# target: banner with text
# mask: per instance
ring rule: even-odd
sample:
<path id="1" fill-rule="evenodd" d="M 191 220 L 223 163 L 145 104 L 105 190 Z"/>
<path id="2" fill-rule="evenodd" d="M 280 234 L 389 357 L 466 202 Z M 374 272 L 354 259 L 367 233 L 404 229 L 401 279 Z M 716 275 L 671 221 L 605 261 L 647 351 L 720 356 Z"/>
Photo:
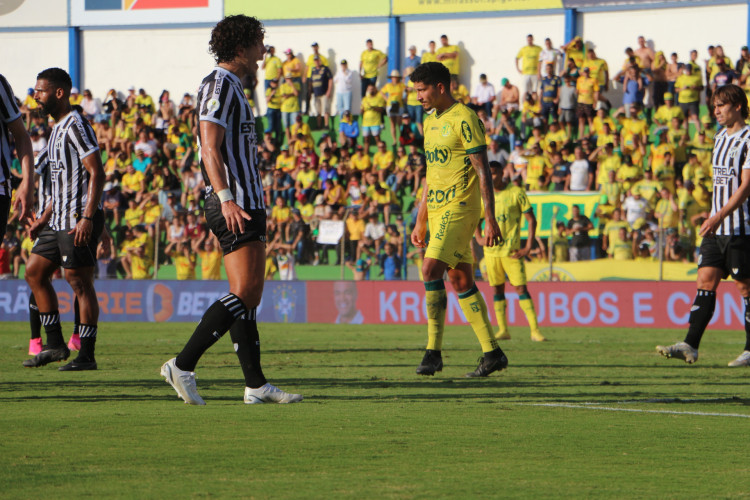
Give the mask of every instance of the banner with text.
<path id="1" fill-rule="evenodd" d="M 561 221 L 565 223 L 571 218 L 572 206 L 579 205 L 581 215 L 586 215 L 592 222 L 595 228 L 588 233 L 592 237 L 598 236 L 598 220 L 596 213 L 600 198 L 600 194 L 596 192 L 573 193 L 566 192 L 564 193 L 528 193 L 528 199 L 534 210 L 537 220 L 537 235 L 544 238 L 549 237 L 556 221 Z M 528 224 L 524 217 L 522 229 L 522 237 L 527 237 Z M 557 214 L 555 217 L 555 209 L 557 209 Z"/>
<path id="2" fill-rule="evenodd" d="M 400 15 L 474 12 L 493 11 L 515 11 L 549 9 L 561 9 L 563 5 L 563 0 L 392 0 L 392 15 Z"/>
<path id="3" fill-rule="evenodd" d="M 525 266 L 529 281 L 539 282 L 556 281 L 659 281 L 659 263 L 654 261 L 598 259 L 589 261 L 553 263 L 550 280 L 550 267 L 548 263 L 534 262 L 527 262 Z M 671 262 L 664 262 L 662 270 L 662 281 L 695 281 L 697 273 L 697 264 L 693 263 Z"/>
<path id="4" fill-rule="evenodd" d="M 100 321 L 189 322 L 198 322 L 207 308 L 218 299 L 228 293 L 228 283 L 224 281 L 161 281 L 139 280 L 97 280 L 95 285 L 100 308 Z M 258 321 L 282 323 L 298 323 L 307 321 L 305 282 L 278 282 L 272 281 L 265 284 L 261 303 L 257 310 Z M 16 280 L 0 281 L 0 319 L 11 321 L 28 321 L 28 307 L 29 287 L 24 281 Z M 69 286 L 64 280 L 56 280 L 53 285 L 57 291 L 60 312 L 64 321 L 72 321 L 73 296 Z"/>

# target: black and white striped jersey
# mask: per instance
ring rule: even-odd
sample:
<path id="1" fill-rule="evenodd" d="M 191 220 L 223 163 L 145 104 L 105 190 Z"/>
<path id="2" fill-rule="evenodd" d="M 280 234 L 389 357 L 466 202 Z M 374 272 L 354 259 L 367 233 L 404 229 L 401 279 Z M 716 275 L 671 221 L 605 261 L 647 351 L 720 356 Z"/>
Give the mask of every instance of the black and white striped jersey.
<path id="1" fill-rule="evenodd" d="M 99 149 L 95 134 L 89 122 L 73 109 L 69 114 L 59 120 L 53 128 L 47 146 L 48 162 L 50 173 L 52 216 L 49 223 L 50 228 L 56 231 L 70 230 L 75 227 L 87 204 L 88 188 L 90 175 L 81 161 L 89 155 L 98 153 Z"/>
<path id="2" fill-rule="evenodd" d="M 39 154 L 35 160 L 35 173 L 39 176 L 38 180 L 37 193 L 38 201 L 37 206 L 36 217 L 39 218 L 51 202 L 50 172 L 48 158 L 47 148 L 45 147 Z"/>
<path id="3" fill-rule="evenodd" d="M 236 75 L 217 66 L 203 81 L 198 92 L 199 120 L 213 122 L 224 128 L 225 133 L 221 148 L 228 184 L 236 203 L 245 210 L 256 210 L 265 209 L 264 194 L 261 177 L 258 167 L 257 140 L 254 116 L 245 96 L 242 83 Z M 202 158 L 201 168 L 207 189 L 207 195 L 213 191 Z M 199 136 L 199 148 L 202 141 Z"/>
<path id="4" fill-rule="evenodd" d="M 12 158 L 11 154 L 10 137 L 10 133 L 8 125 L 20 117 L 20 111 L 16 103 L 14 95 L 11 87 L 3 75 L 0 74 L 0 195 L 5 196 L 11 196 L 11 187 L 10 183 Z"/>
<path id="5" fill-rule="evenodd" d="M 750 126 L 746 126 L 730 136 L 725 128 L 717 133 L 712 155 L 713 175 L 713 198 L 711 215 L 715 214 L 725 205 L 741 184 L 742 171 L 750 168 Z M 750 236 L 750 200 L 745 200 L 739 207 L 727 216 L 717 230 L 715 234 L 728 236 L 745 235 Z"/>

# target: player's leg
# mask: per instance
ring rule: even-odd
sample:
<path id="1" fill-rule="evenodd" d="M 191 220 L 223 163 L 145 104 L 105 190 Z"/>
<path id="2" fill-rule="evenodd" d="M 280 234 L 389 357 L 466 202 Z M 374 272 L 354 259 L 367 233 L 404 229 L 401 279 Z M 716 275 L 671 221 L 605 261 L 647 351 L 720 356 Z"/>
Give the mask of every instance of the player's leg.
<path id="1" fill-rule="evenodd" d="M 746 336 L 746 343 L 742 353 L 734 360 L 728 363 L 728 366 L 736 367 L 737 366 L 750 366 L 750 279 L 738 279 L 736 283 L 738 290 L 743 298 L 744 306 L 745 304 L 744 324 Z"/>
<path id="2" fill-rule="evenodd" d="M 424 280 L 428 341 L 425 354 L 415 373 L 422 375 L 433 375 L 437 371 L 442 371 L 443 365 L 441 351 L 447 305 L 447 295 L 443 278 L 448 265 L 444 262 L 433 258 L 424 258 L 422 269 Z"/>
<path id="3" fill-rule="evenodd" d="M 527 288 L 527 280 L 524 261 L 510 257 L 504 257 L 503 262 L 510 283 L 514 286 L 519 298 L 519 305 L 526 317 L 530 328 L 530 337 L 532 341 L 542 341 L 546 340 L 539 330 L 538 322 L 533 302 Z"/>
<path id="4" fill-rule="evenodd" d="M 81 347 L 80 332 L 80 328 L 81 324 L 80 313 L 79 301 L 76 296 L 74 299 L 74 329 L 72 334 L 68 342 L 68 346 L 71 351 L 75 350 L 79 352 Z"/>
<path id="5" fill-rule="evenodd" d="M 698 348 L 703 335 L 713 315 L 716 302 L 716 290 L 721 280 L 726 274 L 721 268 L 704 266 L 698 269 L 696 297 L 690 311 L 688 331 L 684 341 L 668 346 L 657 346 L 657 352 L 666 357 L 682 359 L 691 364 L 698 360 Z M 710 254 L 706 252 L 706 239 L 715 240 L 715 238 L 706 238 L 701 246 L 702 264 Z"/>
<path id="6" fill-rule="evenodd" d="M 31 293 L 29 299 L 29 318 L 31 334 L 29 345 L 29 355 L 35 356 L 37 354 L 42 351 L 43 345 L 41 334 L 42 323 L 40 319 L 39 310 L 33 293 Z"/>
<path id="7" fill-rule="evenodd" d="M 496 340 L 510 340 L 511 337 L 508 328 L 506 313 L 507 304 L 505 296 L 505 271 L 500 257 L 485 256 L 488 283 L 493 287 L 493 305 L 498 325 L 498 330 L 494 336 Z"/>
<path id="8" fill-rule="evenodd" d="M 732 237 L 728 251 L 728 266 L 745 305 L 745 321 L 746 343 L 743 352 L 734 360 L 729 363 L 729 366 L 750 366 L 750 250 L 750 237 Z"/>
<path id="9" fill-rule="evenodd" d="M 483 353 L 478 366 L 474 371 L 466 374 L 467 377 L 484 377 L 495 371 L 499 371 L 507 367 L 508 362 L 507 358 L 495 340 L 492 326 L 489 319 L 487 307 L 483 297 L 473 280 L 473 273 L 472 264 L 465 262 L 461 262 L 448 271 L 448 277 L 453 288 L 457 292 L 460 306 L 467 320 L 471 326 L 480 343 Z"/>
<path id="10" fill-rule="evenodd" d="M 74 371 L 93 370 L 97 369 L 95 357 L 95 347 L 98 328 L 99 306 L 94 285 L 95 266 L 85 266 L 87 267 L 66 268 L 65 278 L 72 289 L 79 306 L 79 317 L 76 324 L 80 339 L 80 348 L 78 356 L 68 364 L 60 368 L 61 371 Z"/>

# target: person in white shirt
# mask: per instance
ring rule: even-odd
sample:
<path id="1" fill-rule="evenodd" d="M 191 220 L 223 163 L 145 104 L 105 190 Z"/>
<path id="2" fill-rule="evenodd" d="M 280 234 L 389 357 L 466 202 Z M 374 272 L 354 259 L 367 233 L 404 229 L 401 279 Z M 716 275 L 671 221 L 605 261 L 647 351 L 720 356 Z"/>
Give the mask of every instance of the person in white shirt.
<path id="1" fill-rule="evenodd" d="M 575 160 L 569 165 L 570 173 L 567 190 L 574 191 L 586 191 L 590 189 L 594 176 L 589 163 L 585 157 L 582 148 L 579 146 L 574 149 Z"/>
<path id="2" fill-rule="evenodd" d="M 626 212 L 626 219 L 631 228 L 638 219 L 645 218 L 646 214 L 646 210 L 648 206 L 648 202 L 642 197 L 638 188 L 634 186 L 631 190 L 631 194 L 625 200 L 623 204 L 623 208 Z"/>
<path id="3" fill-rule="evenodd" d="M 354 73 L 350 70 L 349 70 L 347 61 L 343 59 L 340 64 L 341 67 L 334 77 L 334 82 L 336 101 L 336 109 L 339 116 L 343 116 L 345 111 L 351 111 L 352 107 L 352 92 Z"/>
<path id="4" fill-rule="evenodd" d="M 486 74 L 481 74 L 479 77 L 479 84 L 474 89 L 474 91 L 471 96 L 471 101 L 475 110 L 481 109 L 485 109 L 487 116 L 492 116 L 492 111 L 493 103 L 495 99 L 495 90 L 492 84 L 488 82 Z"/>
<path id="5" fill-rule="evenodd" d="M 561 52 L 553 46 L 550 38 L 545 38 L 544 47 L 540 53 L 540 73 L 539 75 L 540 81 L 543 76 L 541 73 L 542 68 L 545 68 L 548 63 L 552 63 L 555 73 L 559 75 L 562 71 L 562 60 L 563 60 Z"/>

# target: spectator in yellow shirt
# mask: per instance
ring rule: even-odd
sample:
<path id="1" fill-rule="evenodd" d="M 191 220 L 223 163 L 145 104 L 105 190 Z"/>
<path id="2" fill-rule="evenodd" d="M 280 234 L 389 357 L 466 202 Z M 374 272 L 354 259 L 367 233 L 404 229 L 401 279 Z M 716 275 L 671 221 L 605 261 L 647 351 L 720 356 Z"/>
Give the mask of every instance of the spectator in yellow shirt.
<path id="1" fill-rule="evenodd" d="M 277 83 L 281 75 L 282 67 L 282 62 L 275 54 L 275 47 L 271 46 L 268 46 L 264 60 L 261 67 L 264 71 L 264 90 L 268 90 L 272 81 L 276 81 Z"/>
<path id="2" fill-rule="evenodd" d="M 423 64 L 429 62 L 437 62 L 436 44 L 435 41 L 428 41 L 428 50 L 422 53 L 421 58 L 421 63 Z"/>
<path id="3" fill-rule="evenodd" d="M 380 92 L 386 102 L 386 107 L 390 121 L 390 130 L 393 143 L 396 143 L 396 129 L 400 127 L 402 110 L 405 110 L 404 96 L 405 90 L 405 86 L 402 81 L 400 72 L 395 68 L 390 74 L 390 82 L 383 86 Z"/>
<path id="4" fill-rule="evenodd" d="M 386 111 L 386 101 L 378 92 L 376 86 L 371 84 L 367 90 L 367 95 L 362 98 L 361 108 L 362 122 L 362 133 L 365 150 L 369 153 L 370 139 L 372 137 L 377 141 L 380 135 L 382 118 Z"/>
<path id="5" fill-rule="evenodd" d="M 527 45 L 521 48 L 518 53 L 515 61 L 518 72 L 522 75 L 523 80 L 522 87 L 525 93 L 535 93 L 537 89 L 539 80 L 540 66 L 539 58 L 542 51 L 542 47 L 534 45 L 534 37 L 530 33 L 527 37 Z"/>
<path id="6" fill-rule="evenodd" d="M 595 51 L 592 49 L 587 49 L 587 57 L 583 64 L 583 68 L 589 68 L 591 77 L 596 79 L 601 91 L 604 91 L 608 90 L 609 78 L 609 72 L 607 62 L 597 57 Z"/>
<path id="7" fill-rule="evenodd" d="M 215 241 L 215 237 L 210 233 L 206 233 L 206 238 L 197 242 L 196 248 L 203 248 L 196 252 L 199 256 L 201 260 L 201 280 L 221 280 L 222 252 L 218 250 Z"/>
<path id="8" fill-rule="evenodd" d="M 369 38 L 366 42 L 366 49 L 361 55 L 359 69 L 361 77 L 361 95 L 362 99 L 369 92 L 368 87 L 371 85 L 376 86 L 376 83 L 379 69 L 387 64 L 388 59 L 386 55 L 381 51 L 373 48 L 373 41 Z"/>
<path id="9" fill-rule="evenodd" d="M 351 158 L 351 163 L 353 170 L 361 172 L 370 171 L 372 167 L 372 163 L 369 154 L 364 152 L 364 148 L 362 145 L 358 145 L 354 153 Z"/>
<path id="10" fill-rule="evenodd" d="M 599 85 L 595 78 L 591 76 L 589 67 L 583 67 L 581 75 L 576 84 L 577 96 L 577 114 L 579 125 L 578 137 L 583 137 L 586 124 L 588 124 L 590 133 L 593 127 L 594 105 L 598 100 L 599 96 Z"/>
<path id="11" fill-rule="evenodd" d="M 290 142 L 292 137 L 290 129 L 300 112 L 300 104 L 299 100 L 300 94 L 300 83 L 296 82 L 291 73 L 285 73 L 285 82 L 280 86 L 279 90 L 282 100 L 280 109 L 281 111 L 282 124 L 286 132 L 287 142 Z"/>
<path id="12" fill-rule="evenodd" d="M 458 76 L 460 71 L 459 54 L 459 47 L 455 45 L 450 45 L 447 35 L 443 34 L 440 38 L 442 46 L 438 49 L 436 59 L 449 69 L 450 74 Z M 422 63 L 426 62 L 423 58 Z"/>

